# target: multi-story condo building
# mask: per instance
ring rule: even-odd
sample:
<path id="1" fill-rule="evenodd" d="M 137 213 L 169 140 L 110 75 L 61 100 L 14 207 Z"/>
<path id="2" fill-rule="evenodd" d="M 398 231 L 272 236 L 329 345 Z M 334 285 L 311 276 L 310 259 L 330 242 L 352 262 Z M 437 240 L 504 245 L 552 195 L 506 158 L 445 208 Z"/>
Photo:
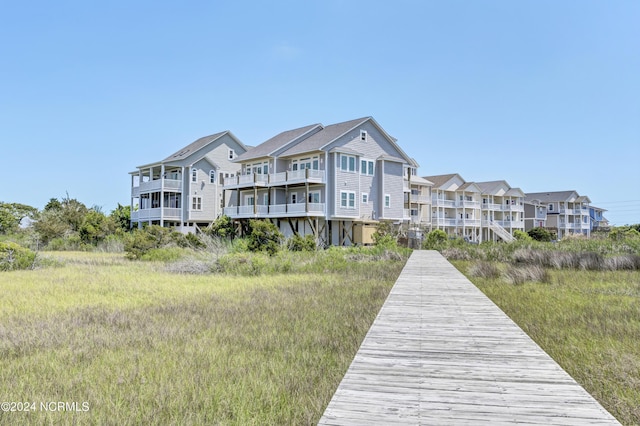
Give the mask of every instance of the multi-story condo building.
<path id="1" fill-rule="evenodd" d="M 607 231 L 610 229 L 608 220 L 604 216 L 604 212 L 607 210 L 589 204 L 590 221 L 590 225 L 591 225 L 590 229 L 593 233 L 593 231 Z"/>
<path id="2" fill-rule="evenodd" d="M 222 213 L 224 200 L 231 197 L 225 196 L 222 181 L 236 175 L 240 168 L 233 160 L 247 151 L 247 147 L 229 131 L 219 133 L 201 138 L 188 145 L 163 160 L 139 166 L 131 174 L 131 226 L 140 226 L 144 223 L 171 226 L 183 232 L 195 232 L 198 227 L 207 226 Z"/>
<path id="3" fill-rule="evenodd" d="M 346 245 L 366 243 L 375 223 L 381 220 L 404 222 L 410 220 L 412 201 L 410 201 L 412 173 L 418 165 L 404 152 L 393 138 L 371 117 L 358 119 L 330 125 L 315 124 L 283 132 L 241 155 L 235 160 L 241 168 L 240 175 L 224 180 L 224 189 L 237 191 L 223 211 L 231 218 L 241 221 L 253 218 L 269 219 L 276 224 L 285 236 L 313 234 L 324 245 Z"/>
<path id="4" fill-rule="evenodd" d="M 525 193 L 519 188 L 512 188 L 505 180 L 480 182 L 475 183 L 481 189 L 482 241 L 510 241 L 514 239 L 513 234 L 516 230 L 524 231 L 524 201 Z"/>
<path id="5" fill-rule="evenodd" d="M 418 227 L 424 230 L 431 230 L 431 190 L 433 183 L 428 180 L 413 174 L 417 171 L 416 170 L 409 170 L 412 174 L 410 178 L 410 191 L 405 194 L 405 204 L 409 210 L 408 215 L 410 219 L 410 225 Z M 407 211 L 404 215 L 407 216 Z"/>
<path id="6" fill-rule="evenodd" d="M 566 191 L 527 193 L 525 196 L 525 228 L 527 231 L 535 227 L 541 227 L 554 231 L 559 239 L 572 234 L 579 234 L 589 237 L 592 226 L 590 212 L 590 199 L 586 196 L 581 196 L 575 191 Z"/>
<path id="7" fill-rule="evenodd" d="M 524 230 L 524 193 L 518 188 L 512 188 L 506 181 L 476 182 L 467 182 L 458 174 L 441 175 L 424 177 L 429 181 L 433 182 L 431 210 L 431 228 L 444 230 L 451 237 L 461 237 L 473 242 L 492 241 L 512 241 L 514 230 Z"/>

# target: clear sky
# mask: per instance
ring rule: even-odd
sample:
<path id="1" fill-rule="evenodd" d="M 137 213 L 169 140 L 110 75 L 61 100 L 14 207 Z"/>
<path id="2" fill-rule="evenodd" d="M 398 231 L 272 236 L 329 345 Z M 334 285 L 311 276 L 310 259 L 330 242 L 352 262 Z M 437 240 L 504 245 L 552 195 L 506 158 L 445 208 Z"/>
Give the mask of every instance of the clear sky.
<path id="1" fill-rule="evenodd" d="M 371 115 L 419 164 L 422 176 L 459 172 L 467 181 L 505 180 L 527 192 L 574 190 L 589 197 L 594 205 L 608 209 L 607 217 L 613 224 L 640 223 L 640 1 L 604 0 L 448 0 L 196 1 L 85 1 L 0 1 L 0 160 L 3 170 L 0 201 L 25 203 L 41 209 L 50 198 L 72 197 L 107 212 L 130 201 L 130 172 L 142 164 L 160 160 L 200 137 L 229 129 L 247 145 L 256 145 L 282 131 L 314 123 L 330 124 Z"/>

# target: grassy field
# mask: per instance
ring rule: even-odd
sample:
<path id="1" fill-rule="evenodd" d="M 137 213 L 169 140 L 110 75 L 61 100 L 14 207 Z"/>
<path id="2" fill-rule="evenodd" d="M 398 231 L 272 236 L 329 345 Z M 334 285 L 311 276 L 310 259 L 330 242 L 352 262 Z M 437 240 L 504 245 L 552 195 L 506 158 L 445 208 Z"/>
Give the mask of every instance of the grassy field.
<path id="1" fill-rule="evenodd" d="M 0 402 L 16 402 L 11 408 L 29 412 L 0 412 L 0 424 L 316 424 L 404 264 L 404 258 L 329 250 L 315 254 L 286 253 L 276 258 L 231 258 L 228 263 L 237 262 L 237 274 L 181 274 L 162 262 L 127 261 L 122 254 L 90 253 L 51 253 L 59 266 L 30 271 L 0 273 Z M 262 274 L 260 269 L 288 271 Z"/>
<path id="2" fill-rule="evenodd" d="M 514 286 L 514 264 L 508 263 L 490 262 L 495 267 L 493 276 L 483 278 L 478 272 L 478 261 L 453 261 L 453 263 L 462 271 L 571 375 L 624 425 L 640 425 L 640 271 L 619 270 L 621 271 L 546 268 L 540 276 L 544 282 L 525 281 Z M 486 264 L 481 269 L 490 270 Z"/>

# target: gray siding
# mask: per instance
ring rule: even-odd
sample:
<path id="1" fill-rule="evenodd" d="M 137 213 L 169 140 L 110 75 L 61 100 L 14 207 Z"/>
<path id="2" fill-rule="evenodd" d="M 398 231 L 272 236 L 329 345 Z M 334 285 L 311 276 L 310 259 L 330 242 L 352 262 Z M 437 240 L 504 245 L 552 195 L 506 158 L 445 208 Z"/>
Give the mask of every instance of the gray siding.
<path id="1" fill-rule="evenodd" d="M 381 189 L 385 192 L 380 194 L 383 206 L 384 204 L 384 195 L 389 193 L 391 201 L 389 208 L 383 207 L 382 214 L 382 218 L 389 219 L 402 219 L 403 217 L 404 202 L 403 183 L 403 164 L 389 161 L 384 161 L 384 188 Z"/>
<path id="2" fill-rule="evenodd" d="M 365 157 L 375 159 L 381 155 L 385 155 L 399 158 L 403 158 L 402 153 L 397 150 L 381 132 L 369 121 L 360 126 L 352 130 L 326 147 L 326 151 L 338 147 L 345 147 L 360 153 Z M 361 129 L 367 131 L 367 140 L 361 141 L 360 134 Z"/>

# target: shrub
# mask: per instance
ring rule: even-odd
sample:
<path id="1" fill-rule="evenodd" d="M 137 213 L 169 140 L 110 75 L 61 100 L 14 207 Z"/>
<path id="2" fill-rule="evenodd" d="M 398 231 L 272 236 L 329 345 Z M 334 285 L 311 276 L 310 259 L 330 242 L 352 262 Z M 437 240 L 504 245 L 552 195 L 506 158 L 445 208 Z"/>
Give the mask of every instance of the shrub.
<path id="1" fill-rule="evenodd" d="M 397 247 L 397 243 L 399 234 L 399 228 L 389 221 L 382 221 L 377 224 L 376 229 L 372 236 L 373 241 L 375 245 L 388 248 L 392 248 Z"/>
<path id="2" fill-rule="evenodd" d="M 444 248 L 448 240 L 448 237 L 445 231 L 437 229 L 428 233 L 426 238 L 423 244 L 423 249 L 434 249 L 436 250 Z"/>
<path id="3" fill-rule="evenodd" d="M 81 237 L 76 233 L 71 233 L 62 237 L 58 237 L 51 240 L 49 242 L 44 249 L 50 251 L 89 251 L 92 247 L 88 244 L 82 241 Z"/>
<path id="4" fill-rule="evenodd" d="M 314 235 L 308 234 L 303 237 L 297 234 L 288 240 L 287 246 L 290 251 L 315 251 L 317 247 L 316 241 Z"/>
<path id="5" fill-rule="evenodd" d="M 258 220 L 252 219 L 249 223 L 250 232 L 247 237 L 247 248 L 253 252 L 264 252 L 270 255 L 273 255 L 279 251 L 282 241 L 284 237 L 273 223 L 265 220 Z"/>
<path id="6" fill-rule="evenodd" d="M 521 230 L 516 230 L 513 232 L 513 236 L 517 239 L 515 240 L 524 241 L 532 241 L 533 239 L 528 233 Z"/>
<path id="7" fill-rule="evenodd" d="M 233 222 L 229 216 L 223 215 L 215 220 L 204 232 L 210 236 L 222 238 L 231 239 L 235 238 L 236 234 L 236 228 Z"/>
<path id="8" fill-rule="evenodd" d="M 36 253 L 15 243 L 6 241 L 8 242 L 0 242 L 0 271 L 4 271 L 28 269 L 33 267 L 36 257 Z"/>
<path id="9" fill-rule="evenodd" d="M 548 242 L 552 241 L 553 237 L 552 233 L 549 231 L 545 229 L 540 227 L 536 227 L 528 231 L 528 235 L 534 240 L 544 242 Z"/>

